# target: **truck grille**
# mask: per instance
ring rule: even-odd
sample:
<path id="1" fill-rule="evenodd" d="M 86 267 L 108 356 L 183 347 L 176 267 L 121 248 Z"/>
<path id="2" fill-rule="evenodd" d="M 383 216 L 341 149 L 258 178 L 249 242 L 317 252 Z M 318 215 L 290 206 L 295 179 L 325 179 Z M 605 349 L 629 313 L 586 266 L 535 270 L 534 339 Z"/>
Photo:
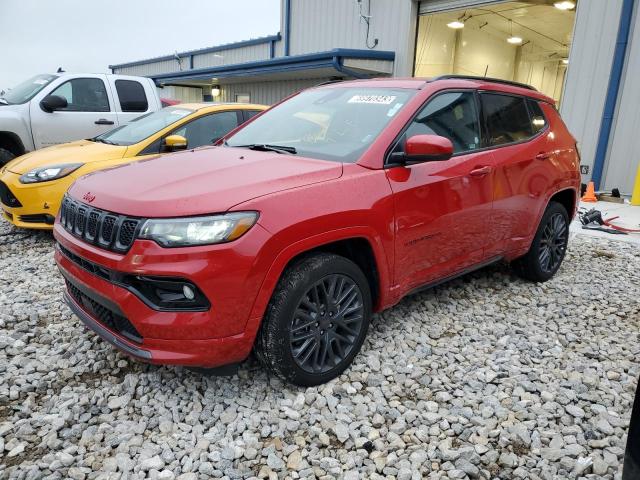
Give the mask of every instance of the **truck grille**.
<path id="1" fill-rule="evenodd" d="M 124 253 L 128 251 L 136 237 L 137 231 L 143 222 L 142 219 L 129 217 L 94 208 L 65 196 L 62 202 L 60 213 L 60 223 L 71 234 L 101 248 L 115 252 Z"/>
<path id="2" fill-rule="evenodd" d="M 135 342 L 142 343 L 142 337 L 133 324 L 124 316 L 105 305 L 86 295 L 81 289 L 65 278 L 67 290 L 76 303 L 81 307 L 96 320 L 114 332 L 118 333 Z"/>
<path id="3" fill-rule="evenodd" d="M 22 205 L 19 201 L 13 194 L 6 184 L 0 181 L 0 201 L 4 204 L 9 207 L 15 208 L 22 207 Z"/>

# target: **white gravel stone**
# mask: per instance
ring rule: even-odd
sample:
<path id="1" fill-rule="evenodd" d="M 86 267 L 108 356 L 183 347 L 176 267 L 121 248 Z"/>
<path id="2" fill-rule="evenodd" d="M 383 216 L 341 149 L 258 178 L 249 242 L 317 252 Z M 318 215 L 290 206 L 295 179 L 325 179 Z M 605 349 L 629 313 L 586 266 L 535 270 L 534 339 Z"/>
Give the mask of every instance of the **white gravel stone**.
<path id="1" fill-rule="evenodd" d="M 362 350 L 351 368 L 329 384 L 302 390 L 271 377 L 251 358 L 235 377 L 210 377 L 181 368 L 148 366 L 124 356 L 85 328 L 62 302 L 63 281 L 54 266 L 51 234 L 20 231 L 0 222 L 0 379 L 0 477 L 11 480 L 44 478 L 197 480 L 208 477 L 233 479 L 248 478 L 395 479 L 498 478 L 618 478 L 635 385 L 640 372 L 637 349 L 640 254 L 636 246 L 578 237 L 569 248 L 567 260 L 556 277 L 544 285 L 517 280 L 505 266 L 494 266 L 409 298 L 375 317 Z"/>

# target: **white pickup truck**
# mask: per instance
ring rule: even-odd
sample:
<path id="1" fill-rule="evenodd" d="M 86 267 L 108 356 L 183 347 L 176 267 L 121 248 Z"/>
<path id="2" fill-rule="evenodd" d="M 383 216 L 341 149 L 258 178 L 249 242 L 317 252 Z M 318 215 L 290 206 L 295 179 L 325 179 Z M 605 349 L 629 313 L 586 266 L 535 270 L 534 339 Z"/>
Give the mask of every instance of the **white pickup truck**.
<path id="1" fill-rule="evenodd" d="M 104 74 L 80 74 L 58 73 L 54 74 L 40 74 L 18 85 L 0 97 L 0 167 L 13 158 L 30 151 L 52 145 L 95 136 L 162 107 L 155 85 L 151 79 L 141 77 Z"/>

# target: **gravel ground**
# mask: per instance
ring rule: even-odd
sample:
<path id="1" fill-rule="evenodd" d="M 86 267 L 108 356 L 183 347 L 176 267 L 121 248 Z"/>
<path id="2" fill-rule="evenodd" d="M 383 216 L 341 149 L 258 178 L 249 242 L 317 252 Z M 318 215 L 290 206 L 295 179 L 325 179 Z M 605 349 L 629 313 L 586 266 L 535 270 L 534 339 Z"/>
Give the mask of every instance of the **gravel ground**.
<path id="1" fill-rule="evenodd" d="M 637 364 L 640 285 L 640 249 L 633 245 L 576 237 L 567 259 L 558 277 L 543 285 L 528 284 L 511 276 L 507 268 L 499 265 L 410 298 L 375 318 L 363 350 L 352 367 L 337 380 L 317 388 L 297 389 L 267 376 L 257 363 L 250 359 L 235 378 L 207 378 L 179 368 L 161 368 L 132 361 L 83 328 L 61 301 L 63 284 L 53 262 L 51 235 L 43 233 L 23 233 L 2 222 L 0 237 L 0 478 L 113 478 L 202 479 L 212 477 L 241 478 L 395 478 L 399 480 L 426 478 L 619 478 L 633 391 L 640 371 Z"/>

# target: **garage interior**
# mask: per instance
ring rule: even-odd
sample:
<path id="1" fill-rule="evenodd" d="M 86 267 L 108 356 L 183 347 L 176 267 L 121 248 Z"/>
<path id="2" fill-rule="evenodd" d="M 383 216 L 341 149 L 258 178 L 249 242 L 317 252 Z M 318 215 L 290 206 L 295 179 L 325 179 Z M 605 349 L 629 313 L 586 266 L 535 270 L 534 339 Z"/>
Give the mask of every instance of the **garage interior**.
<path id="1" fill-rule="evenodd" d="M 419 16 L 414 70 L 417 77 L 428 77 L 449 74 L 484 76 L 521 82 L 532 85 L 561 104 L 564 81 L 569 62 L 569 52 L 572 42 L 575 19 L 576 2 L 561 1 L 530 0 L 532 1 L 500 2 L 475 8 L 456 9 Z"/>

